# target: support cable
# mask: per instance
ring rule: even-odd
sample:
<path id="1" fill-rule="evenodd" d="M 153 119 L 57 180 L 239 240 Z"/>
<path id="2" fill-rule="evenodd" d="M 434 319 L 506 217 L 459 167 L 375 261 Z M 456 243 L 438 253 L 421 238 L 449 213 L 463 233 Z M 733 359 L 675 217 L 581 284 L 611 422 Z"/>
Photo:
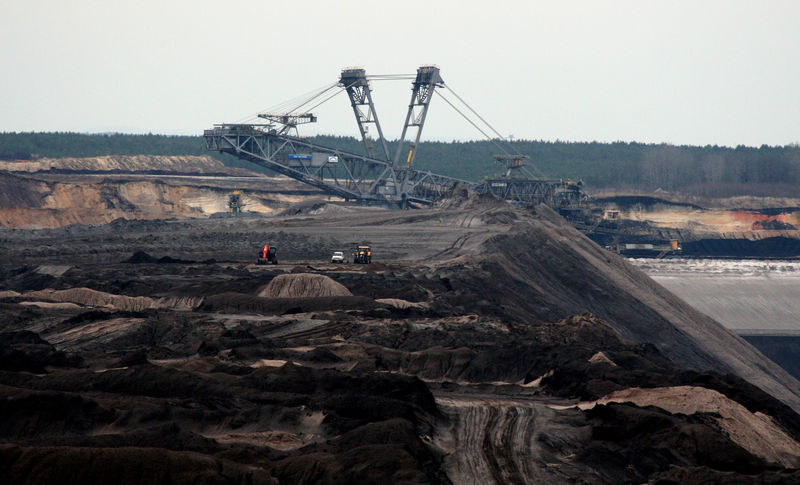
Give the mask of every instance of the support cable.
<path id="1" fill-rule="evenodd" d="M 491 142 L 507 155 L 512 156 L 506 149 L 496 142 L 494 138 L 493 138 L 483 130 L 466 115 L 460 110 L 440 92 L 434 91 L 440 97 L 452 108 Z"/>
<path id="2" fill-rule="evenodd" d="M 347 87 L 340 87 L 340 89 L 328 97 L 310 108 L 308 108 L 308 111 L 312 111 L 321 105 L 334 97 L 347 89 Z"/>
<path id="3" fill-rule="evenodd" d="M 385 80 L 411 80 L 416 78 L 416 76 L 412 74 L 399 74 L 395 75 L 370 75 L 366 76 L 368 80 L 382 81 Z"/>
<path id="4" fill-rule="evenodd" d="M 394 73 L 392 74 L 370 74 L 366 76 L 369 80 L 371 78 L 388 77 L 395 77 L 410 78 L 414 78 L 416 74 L 412 73 Z"/>
<path id="5" fill-rule="evenodd" d="M 443 95 L 441 91 L 433 91 L 441 98 L 469 123 L 481 133 L 492 143 L 509 157 L 515 156 L 510 152 L 482 129 Z M 500 140 L 504 138 L 481 117 L 475 113 L 482 121 L 500 136 Z M 545 178 L 544 174 L 535 167 L 533 167 L 535 171 L 540 177 Z M 460 97 L 459 99 L 466 105 Z M 470 108 L 471 111 L 475 112 Z M 450 89 L 451 93 L 452 89 Z"/>
<path id="6" fill-rule="evenodd" d="M 445 85 L 446 88 L 465 106 L 498 136 L 499 139 L 503 141 L 512 151 L 515 151 L 511 145 L 502 134 L 498 131 L 476 111 L 460 96 L 454 91 L 452 87 Z M 477 129 L 508 156 L 513 156 L 509 151 L 504 148 L 482 130 Z M 527 173 L 529 175 L 537 175 L 545 179 L 545 175 L 537 168 L 531 165 L 530 167 L 534 170 L 535 174 L 531 174 L 527 167 L 522 167 L 522 171 Z M 477 127 L 472 121 L 468 119 L 459 110 L 459 114 L 469 121 L 471 125 Z M 448 104 L 453 105 L 442 96 Z M 441 90 L 436 93 L 441 96 Z"/>
<path id="7" fill-rule="evenodd" d="M 304 101 L 294 108 L 284 112 L 289 113 L 290 113 L 298 109 L 319 97 L 337 85 L 339 83 L 332 83 L 313 90 L 259 111 L 253 114 L 251 114 L 237 121 L 237 123 L 245 124 L 249 122 L 259 120 L 258 114 L 266 112 L 283 112 L 285 107 L 290 106 L 302 100 Z"/>
<path id="8" fill-rule="evenodd" d="M 478 113 L 455 92 L 449 85 L 443 86 L 450 90 L 456 98 L 474 114 L 488 127 L 501 139 L 505 140 L 507 138 L 498 131 L 490 124 Z"/>
<path id="9" fill-rule="evenodd" d="M 300 106 L 319 96 L 332 87 L 336 85 L 336 83 L 331 83 L 316 89 L 295 97 L 263 110 L 260 112 L 282 112 L 280 111 L 289 112 L 288 106 L 295 105 L 300 102 Z"/>
<path id="10" fill-rule="evenodd" d="M 318 94 L 307 100 L 294 108 L 287 111 L 286 114 L 292 113 L 300 109 L 300 108 L 322 96 L 327 92 L 332 89 L 336 87 L 338 83 L 334 83 L 326 88 Z M 306 111 L 311 111 L 322 103 L 320 103 L 312 107 L 307 109 Z M 337 91 L 334 95 L 339 93 Z"/>

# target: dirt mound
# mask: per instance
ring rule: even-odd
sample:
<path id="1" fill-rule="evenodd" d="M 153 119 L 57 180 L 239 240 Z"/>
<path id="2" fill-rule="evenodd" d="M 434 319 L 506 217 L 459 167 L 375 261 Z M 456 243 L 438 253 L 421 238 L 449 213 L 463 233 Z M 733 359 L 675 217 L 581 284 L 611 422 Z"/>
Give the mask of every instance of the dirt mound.
<path id="1" fill-rule="evenodd" d="M 28 292 L 22 296 L 26 299 L 32 299 L 59 302 L 65 302 L 78 304 L 83 306 L 96 307 L 104 307 L 117 310 L 132 311 L 141 311 L 157 307 L 155 300 L 149 297 L 131 297 L 103 292 L 86 288 L 72 288 L 65 290 L 54 290 L 50 289 Z"/>
<path id="2" fill-rule="evenodd" d="M 745 474 L 757 473 L 772 468 L 764 460 L 751 454 L 733 442 L 718 426 L 711 415 L 705 414 L 684 415 L 671 413 L 655 407 L 641 408 L 631 404 L 611 403 L 607 405 L 599 405 L 586 412 L 586 417 L 592 428 L 592 441 L 575 455 L 575 461 L 587 464 L 600 475 L 607 478 L 599 483 L 652 483 L 648 478 L 657 472 L 664 471 L 678 467 L 701 466 L 717 470 Z"/>
<path id="3" fill-rule="evenodd" d="M 789 468 L 797 468 L 800 463 L 800 444 L 778 427 L 772 419 L 762 413 L 752 413 L 743 406 L 714 390 L 692 386 L 645 389 L 631 388 L 615 392 L 596 401 L 580 404 L 581 408 L 588 409 L 600 404 L 631 402 L 639 407 L 654 406 L 661 408 L 673 414 L 683 414 L 712 413 L 719 416 L 716 420 L 720 427 L 725 431 L 732 441 L 754 455 Z"/>
<path id="4" fill-rule="evenodd" d="M 38 299 L 47 302 L 67 303 L 90 307 L 108 308 L 113 310 L 139 312 L 150 309 L 169 308 L 180 310 L 186 310 L 194 308 L 202 303 L 204 297 L 163 297 L 159 298 L 141 297 L 133 297 L 103 292 L 87 288 L 72 288 L 64 290 L 57 290 L 49 289 L 27 292 L 20 296 L 25 300 L 22 304 L 39 304 Z"/>
<path id="5" fill-rule="evenodd" d="M 352 293 L 345 287 L 327 276 L 318 274 L 306 273 L 291 273 L 277 276 L 257 294 L 258 296 L 272 298 L 301 298 L 335 296 L 352 296 Z"/>

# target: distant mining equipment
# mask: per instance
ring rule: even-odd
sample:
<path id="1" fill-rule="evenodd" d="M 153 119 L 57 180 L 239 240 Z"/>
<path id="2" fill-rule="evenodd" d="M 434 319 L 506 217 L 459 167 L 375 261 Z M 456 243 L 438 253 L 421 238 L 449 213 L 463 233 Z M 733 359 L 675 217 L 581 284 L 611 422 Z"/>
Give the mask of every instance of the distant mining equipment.
<path id="1" fill-rule="evenodd" d="M 527 168 L 530 157 L 522 155 L 494 155 L 494 161 L 504 166 L 506 170 L 502 176 L 485 180 L 480 189 L 482 193 L 489 193 L 517 205 L 528 207 L 544 204 L 559 212 L 566 219 L 575 223 L 589 224 L 593 218 L 589 195 L 583 191 L 583 182 L 558 179 L 536 178 Z"/>
<path id="2" fill-rule="evenodd" d="M 229 195 L 228 204 L 228 212 L 232 215 L 237 215 L 242 214 L 246 203 L 244 199 L 244 195 L 242 191 L 238 190 Z"/>
<path id="3" fill-rule="evenodd" d="M 402 208 L 431 205 L 459 181 L 475 189 L 479 184 L 412 168 L 430 102 L 435 89 L 445 87 L 437 66 L 421 66 L 414 75 L 388 75 L 367 77 L 363 68 L 344 68 L 338 81 L 316 92 L 295 109 L 314 104 L 308 111 L 256 113 L 256 117 L 269 123 L 221 124 L 203 132 L 207 149 L 230 154 L 315 187 L 328 194 L 365 205 L 388 205 Z M 331 99 L 339 92 L 347 92 L 364 143 L 366 156 L 315 144 L 297 135 L 297 125 L 314 122 L 318 119 L 310 110 Z M 412 79 L 412 94 L 400 139 L 394 157 L 389 154 L 371 95 L 370 81 L 397 79 Z M 369 128 L 373 128 L 378 134 L 378 151 L 368 134 Z"/>
<path id="4" fill-rule="evenodd" d="M 524 170 L 530 157 L 512 154 L 505 138 L 459 96 L 442 78 L 438 66 L 426 65 L 418 68 L 416 74 L 368 75 L 363 68 L 347 68 L 342 71 L 338 81 L 322 88 L 288 112 L 256 113 L 252 121 L 266 120 L 268 123 L 218 124 L 203 134 L 208 150 L 227 153 L 315 187 L 330 195 L 364 205 L 381 205 L 403 208 L 429 206 L 449 193 L 453 186 L 461 184 L 479 192 L 491 193 L 517 205 L 531 206 L 543 203 L 553 208 L 571 221 L 583 221 L 588 212 L 588 198 L 582 189 L 582 182 L 537 178 Z M 430 103 L 434 93 L 501 149 L 506 154 L 496 156 L 495 160 L 506 165 L 506 175 L 479 183 L 455 178 L 413 168 Z M 298 125 L 316 122 L 317 118 L 311 111 L 340 92 L 347 92 L 364 146 L 364 155 L 315 144 L 298 135 Z M 412 80 L 412 93 L 402 131 L 394 155 L 390 154 L 372 97 L 371 82 L 391 80 Z M 485 125 L 485 129 L 494 133 L 494 137 L 481 128 L 468 112 Z M 451 95 L 463 104 L 463 109 L 458 109 L 450 99 Z M 376 141 L 370 137 L 370 129 L 377 137 Z"/>

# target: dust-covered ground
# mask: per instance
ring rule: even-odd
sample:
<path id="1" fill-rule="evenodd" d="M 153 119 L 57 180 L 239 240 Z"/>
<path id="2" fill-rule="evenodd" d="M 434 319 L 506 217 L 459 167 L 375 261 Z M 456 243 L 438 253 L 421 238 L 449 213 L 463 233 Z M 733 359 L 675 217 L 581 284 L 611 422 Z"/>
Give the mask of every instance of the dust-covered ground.
<path id="1" fill-rule="evenodd" d="M 545 207 L 524 211 L 495 200 L 459 192 L 436 209 L 397 211 L 305 203 L 274 216 L 176 221 L 121 221 L 99 226 L 72 226 L 42 230 L 0 229 L 0 319 L 0 479 L 5 483 L 240 483 L 244 484 L 349 483 L 793 483 L 800 480 L 800 383 L 736 336 L 669 293 L 623 259 L 598 247 Z M 333 250 L 349 251 L 359 242 L 373 245 L 373 264 L 329 264 Z M 277 246 L 279 265 L 253 265 L 264 243 Z"/>

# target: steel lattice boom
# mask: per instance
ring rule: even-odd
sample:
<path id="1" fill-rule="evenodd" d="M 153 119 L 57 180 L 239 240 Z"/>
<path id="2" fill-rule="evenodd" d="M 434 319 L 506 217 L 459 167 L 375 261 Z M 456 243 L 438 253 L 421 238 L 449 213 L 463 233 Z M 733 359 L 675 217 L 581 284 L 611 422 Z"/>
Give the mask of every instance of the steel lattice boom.
<path id="1" fill-rule="evenodd" d="M 476 183 L 414 169 L 413 163 L 434 90 L 445 87 L 438 66 L 423 66 L 418 69 L 412 84 L 412 94 L 402 132 L 393 158 L 389 157 L 388 145 L 382 131 L 372 98 L 370 83 L 364 68 L 351 68 L 343 70 L 337 85 L 348 94 L 367 155 L 360 155 L 311 143 L 303 138 L 288 134 L 300 124 L 315 122 L 317 117 L 310 112 L 265 113 L 258 116 L 274 124 L 221 124 L 203 132 L 207 149 L 227 153 L 316 187 L 329 194 L 364 204 L 392 205 L 402 207 L 430 204 L 450 191 L 455 184 L 460 182 L 483 193 L 490 193 L 516 204 L 529 205 L 544 203 L 557 208 L 585 203 L 586 197 L 577 183 L 519 177 L 529 157 L 509 154 L 495 156 L 496 161 L 506 164 L 506 177 Z M 371 124 L 376 128 L 381 153 L 377 154 L 367 129 Z M 410 146 L 406 149 L 405 140 L 415 130 Z M 328 87 L 316 96 L 327 93 Z"/>
<path id="2" fill-rule="evenodd" d="M 368 157 L 314 144 L 301 138 L 278 134 L 275 130 L 268 131 L 269 126 L 246 124 L 221 124 L 203 133 L 207 149 L 227 153 L 316 187 L 329 194 L 341 197 L 346 200 L 369 204 L 404 206 L 408 203 L 428 205 L 451 189 L 455 183 L 461 182 L 477 189 L 479 184 L 414 169 L 395 169 L 391 162 Z"/>
<path id="3" fill-rule="evenodd" d="M 395 166 L 405 161 L 407 167 L 411 167 L 414 160 L 431 99 L 435 88 L 444 84 L 441 77 L 439 68 L 434 66 L 422 66 L 417 70 L 417 74 L 412 86 L 412 94 L 400 140 L 394 158 Z M 416 134 L 405 160 L 401 160 L 406 136 L 409 128 L 416 129 Z"/>
<path id="4" fill-rule="evenodd" d="M 374 125 L 378 134 L 378 140 L 381 145 L 384 160 L 390 160 L 388 148 L 377 115 L 372 98 L 370 86 L 364 69 L 356 68 L 343 70 L 340 77 L 339 85 L 344 87 L 348 93 L 362 139 L 365 146 L 366 153 L 371 157 L 375 158 L 374 147 L 369 137 L 368 128 L 370 124 Z M 366 114 L 362 109 L 366 108 Z"/>

